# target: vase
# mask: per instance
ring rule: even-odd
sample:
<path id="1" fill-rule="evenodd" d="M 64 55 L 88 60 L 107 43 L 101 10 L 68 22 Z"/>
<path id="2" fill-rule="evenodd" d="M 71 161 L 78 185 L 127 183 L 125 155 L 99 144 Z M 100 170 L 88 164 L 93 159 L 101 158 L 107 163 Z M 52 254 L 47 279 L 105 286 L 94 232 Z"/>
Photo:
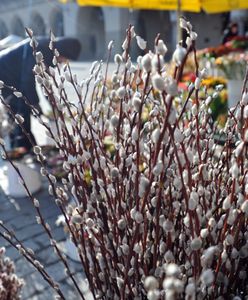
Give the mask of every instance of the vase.
<path id="1" fill-rule="evenodd" d="M 19 198 L 27 197 L 27 193 L 26 190 L 20 181 L 20 177 L 10 162 L 6 161 L 0 166 L 0 185 L 5 194 L 12 197 Z M 28 165 L 24 160 L 19 162 L 15 162 L 15 164 L 21 174 L 30 193 L 33 194 L 37 192 L 41 189 L 42 185 L 40 174 L 34 169 L 32 165 Z"/>
<path id="2" fill-rule="evenodd" d="M 228 101 L 228 108 L 235 107 L 237 104 L 241 99 L 242 86 L 243 84 L 242 80 L 237 80 L 231 79 L 233 80 L 228 80 L 227 83 Z"/>
<path id="3" fill-rule="evenodd" d="M 68 237 L 64 243 L 63 241 L 62 248 L 62 249 L 67 256 L 71 259 L 77 262 L 80 262 L 80 259 L 78 254 L 77 249 L 73 242 L 72 242 Z"/>
<path id="4" fill-rule="evenodd" d="M 49 120 L 49 124 L 48 124 L 50 128 L 52 133 L 56 136 L 57 135 L 57 131 L 56 122 L 53 120 Z M 54 146 L 55 144 L 55 142 L 53 138 L 51 137 L 49 136 L 51 135 L 47 135 L 46 138 L 46 145 L 49 145 Z"/>

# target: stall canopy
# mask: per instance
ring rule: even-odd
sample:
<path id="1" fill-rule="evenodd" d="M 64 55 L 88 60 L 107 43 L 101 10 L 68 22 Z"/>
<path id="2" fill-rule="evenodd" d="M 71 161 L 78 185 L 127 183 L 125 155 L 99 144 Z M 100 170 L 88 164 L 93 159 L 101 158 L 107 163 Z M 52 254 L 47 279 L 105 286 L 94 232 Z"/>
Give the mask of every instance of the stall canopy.
<path id="1" fill-rule="evenodd" d="M 136 9 L 146 9 L 169 10 L 178 10 L 185 11 L 198 12 L 202 10 L 208 13 L 218 13 L 241 9 L 248 9 L 248 0 L 76 0 L 77 4 L 81 6 L 109 6 L 122 7 Z M 69 0 L 60 0 L 60 2 L 65 3 L 74 2 Z"/>
<path id="2" fill-rule="evenodd" d="M 233 10 L 246 9 L 248 8 L 248 0 L 205 0 L 201 0 L 201 9 L 208 13 L 219 13 L 231 11 Z"/>
<path id="3" fill-rule="evenodd" d="M 201 8 L 199 0 L 77 0 L 78 5 L 83 6 L 110 6 L 127 8 L 136 9 L 147 9 L 168 10 L 177 10 L 179 9 L 183 11 L 199 12 Z M 67 0 L 59 0 L 63 3 L 68 3 L 73 1 Z"/>

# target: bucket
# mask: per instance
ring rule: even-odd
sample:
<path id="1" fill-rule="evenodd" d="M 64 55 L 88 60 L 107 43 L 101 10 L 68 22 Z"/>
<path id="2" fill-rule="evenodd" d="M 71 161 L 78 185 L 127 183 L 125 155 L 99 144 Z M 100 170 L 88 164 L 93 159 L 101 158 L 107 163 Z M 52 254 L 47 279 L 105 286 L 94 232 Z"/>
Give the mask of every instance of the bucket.
<path id="1" fill-rule="evenodd" d="M 241 99 L 241 95 L 243 82 L 240 80 L 236 80 L 237 79 L 233 80 L 228 80 L 227 84 L 228 98 L 228 108 L 235 107 L 237 104 Z"/>
<path id="2" fill-rule="evenodd" d="M 1 167 L 0 170 L 1 186 L 6 195 L 16 198 L 20 198 L 27 197 L 27 193 L 25 189 L 20 181 L 20 178 L 16 171 L 10 162 L 6 161 Z M 37 171 L 26 165 L 20 162 L 14 162 L 23 177 L 26 184 L 31 194 L 38 192 L 41 188 L 42 185 L 40 175 Z"/>

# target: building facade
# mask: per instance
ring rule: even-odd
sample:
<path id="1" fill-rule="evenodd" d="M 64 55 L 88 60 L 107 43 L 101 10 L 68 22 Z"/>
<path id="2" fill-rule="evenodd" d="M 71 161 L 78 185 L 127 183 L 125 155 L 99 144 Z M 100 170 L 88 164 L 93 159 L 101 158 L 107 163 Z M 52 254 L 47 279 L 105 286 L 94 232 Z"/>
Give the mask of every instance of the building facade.
<path id="1" fill-rule="evenodd" d="M 33 30 L 35 35 L 48 35 L 51 29 L 56 36 L 75 36 L 82 42 L 82 49 L 80 59 L 85 60 L 92 60 L 101 58 L 105 58 L 106 54 L 107 45 L 110 40 L 115 40 L 115 52 L 120 51 L 121 45 L 125 35 L 126 29 L 130 23 L 135 26 L 135 31 L 141 36 L 148 41 L 148 46 L 153 48 L 153 43 L 157 33 L 161 33 L 161 37 L 166 43 L 168 48 L 172 51 L 175 47 L 177 40 L 177 16 L 176 12 L 168 11 L 146 10 L 132 10 L 107 7 L 80 7 L 72 0 L 67 4 L 62 4 L 55 0 L 0 0 L 0 39 L 5 37 L 10 34 L 13 34 L 25 37 L 25 27 L 29 27 Z M 190 20 L 199 36 L 196 44 L 199 49 L 220 44 L 223 30 L 229 17 L 229 14 L 216 14 L 208 15 L 203 12 L 201 13 L 183 13 L 189 21 Z M 239 20 L 240 28 L 244 31 L 248 29 L 245 27 L 248 22 L 248 15 L 247 11 L 233 13 L 233 19 Z M 132 51 L 138 54 L 138 49 L 134 47 Z M 169 51 L 168 58 L 171 54 Z"/>

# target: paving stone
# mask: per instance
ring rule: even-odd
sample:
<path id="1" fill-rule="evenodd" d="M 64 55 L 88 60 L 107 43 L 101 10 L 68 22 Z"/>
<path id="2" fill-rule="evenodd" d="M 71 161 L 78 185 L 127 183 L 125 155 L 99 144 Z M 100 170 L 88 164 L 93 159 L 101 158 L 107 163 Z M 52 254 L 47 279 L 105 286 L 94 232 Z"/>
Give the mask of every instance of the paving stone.
<path id="1" fill-rule="evenodd" d="M 71 281 L 66 280 L 61 286 L 62 292 L 65 294 L 66 298 L 71 300 L 72 299 L 74 300 L 79 299 L 78 294 L 78 293 L 75 288 L 75 287 Z M 83 284 L 83 282 L 81 274 L 76 278 L 78 283 L 80 289 L 84 296 L 86 300 L 93 300 L 92 294 L 89 291 L 87 286 Z M 73 298 L 70 298 L 71 297 Z"/>
<path id="2" fill-rule="evenodd" d="M 43 294 L 39 295 L 37 295 L 37 292 L 36 294 L 32 296 L 28 296 L 27 298 L 23 296 L 22 297 L 23 300 L 41 300 L 41 297 L 43 297 Z"/>
<path id="3" fill-rule="evenodd" d="M 52 215 L 56 221 L 57 218 L 61 213 L 58 207 L 53 203 L 46 203 L 46 207 L 42 208 L 41 207 L 41 212 L 43 217 L 45 220 L 51 217 Z M 41 200 L 40 201 L 41 203 Z"/>
<path id="4" fill-rule="evenodd" d="M 81 299 L 78 297 L 80 297 L 78 293 L 77 294 L 76 290 L 74 291 L 67 289 L 65 289 L 64 294 L 66 299 L 75 300 Z"/>
<path id="5" fill-rule="evenodd" d="M 10 207 L 10 209 L 2 211 L 0 211 L 0 220 L 1 220 L 5 223 L 9 222 L 10 221 L 14 220 L 14 218 L 18 215 L 19 211 L 16 211 L 15 207 L 14 209 L 12 209 Z"/>
<path id="6" fill-rule="evenodd" d="M 10 246 L 7 248 L 6 249 L 6 256 L 10 257 L 13 261 L 15 261 L 21 257 L 21 255 L 18 250 L 17 251 L 14 247 Z"/>
<path id="7" fill-rule="evenodd" d="M 39 224 L 34 224 L 36 225 L 26 227 L 19 230 L 16 230 L 15 233 L 19 240 L 24 241 L 28 239 L 32 238 L 41 234 L 44 232 L 44 228 Z"/>
<path id="8" fill-rule="evenodd" d="M 46 233 L 44 231 L 42 234 L 35 237 L 34 236 L 34 241 L 42 246 L 40 247 L 42 248 L 50 246 L 50 241 Z M 52 231 L 53 238 L 57 241 L 65 240 L 66 237 L 64 232 L 62 228 L 60 227 L 55 227 Z"/>
<path id="9" fill-rule="evenodd" d="M 63 263 L 59 262 L 56 263 L 47 267 L 46 270 L 51 277 L 57 282 L 63 281 L 63 280 L 67 278 L 67 275 L 65 273 Z"/>
<path id="10" fill-rule="evenodd" d="M 24 257 L 20 257 L 19 259 L 15 261 L 15 264 L 16 272 L 18 275 L 18 276 L 22 278 L 27 276 L 28 275 L 33 274 L 31 273 L 36 272 L 36 270 L 34 266 L 32 266 L 32 264 L 27 261 Z"/>
<path id="11" fill-rule="evenodd" d="M 46 288 L 46 289 L 41 292 L 42 293 L 37 293 L 37 292 L 33 295 L 32 295 L 25 299 L 21 299 L 24 300 L 53 300 L 54 298 L 55 292 L 51 289 L 53 288 Z M 69 298 L 68 300 L 70 300 Z"/>
<path id="12" fill-rule="evenodd" d="M 81 263 L 77 263 L 68 259 L 68 262 L 71 267 L 73 271 L 73 272 L 78 273 L 79 273 L 81 277 L 85 277 L 85 274 L 82 266 Z"/>
<path id="13" fill-rule="evenodd" d="M 24 277 L 24 279 L 26 282 L 26 283 L 23 289 L 23 298 L 32 299 L 31 296 L 35 296 L 37 294 L 41 294 L 48 288 L 50 288 L 50 286 L 48 282 L 44 280 L 44 279 L 38 271 L 36 271 L 31 274 L 28 274 L 28 275 Z M 44 298 L 43 298 L 44 300 L 46 299 Z"/>
<path id="14" fill-rule="evenodd" d="M 0 240 L 0 245 L 6 247 L 6 255 L 10 257 L 11 257 L 12 260 L 17 260 L 22 258 L 21 254 L 5 240 L 4 239 L 5 244 L 2 245 L 1 241 Z M 26 248 L 30 248 L 35 252 L 39 251 L 40 249 L 40 245 L 32 240 L 26 240 L 23 244 Z M 26 262 L 25 258 L 24 261 Z"/>
<path id="15" fill-rule="evenodd" d="M 10 220 L 6 223 L 5 223 L 7 226 L 10 225 L 14 228 L 12 229 L 21 229 L 27 226 L 31 226 L 37 224 L 36 220 L 34 216 L 30 214 L 24 214 L 21 212 L 16 212 L 17 216 L 14 218 Z"/>
<path id="16" fill-rule="evenodd" d="M 18 236 L 22 237 L 22 240 L 24 240 L 28 237 L 34 237 L 41 234 L 46 233 L 44 227 L 40 224 L 36 223 L 31 226 L 29 226 L 23 227 L 18 230 L 15 231 Z M 45 220 L 49 225 L 51 229 L 55 228 L 51 225 L 56 221 L 53 218 L 52 220 L 52 222 L 48 222 L 51 221 L 51 220 Z"/>
<path id="17" fill-rule="evenodd" d="M 57 262 L 58 262 L 59 258 L 58 257 L 55 253 L 52 248 L 46 248 L 41 251 L 35 253 L 35 257 L 44 265 L 48 266 Z"/>
<path id="18" fill-rule="evenodd" d="M 3 237 L 0 237 L 0 247 L 5 247 L 6 249 L 11 246 L 10 245 Z"/>
<path id="19" fill-rule="evenodd" d="M 22 212 L 22 214 L 28 214 L 26 213 L 33 214 L 35 212 L 35 208 L 32 205 L 31 199 L 28 197 L 24 197 L 26 198 L 20 198 L 16 199 L 16 202 L 20 209 L 21 210 L 15 211 L 20 212 Z"/>
<path id="20" fill-rule="evenodd" d="M 71 281 L 69 280 L 67 280 L 62 283 L 60 283 L 61 290 L 64 295 L 66 299 L 75 300 L 79 299 L 79 295 L 75 287 Z"/>
<path id="21" fill-rule="evenodd" d="M 2 196 L 1 194 L 0 204 L 1 202 L 0 212 L 4 211 L 5 209 L 5 211 L 9 209 L 15 208 L 17 211 L 21 209 L 20 208 L 18 204 L 15 199 L 11 198 L 8 197 L 3 194 L 1 190 Z"/>
<path id="22" fill-rule="evenodd" d="M 39 251 L 40 249 L 40 245 L 37 243 L 32 239 L 30 239 L 26 240 L 23 244 L 26 248 L 30 248 L 35 252 Z"/>

